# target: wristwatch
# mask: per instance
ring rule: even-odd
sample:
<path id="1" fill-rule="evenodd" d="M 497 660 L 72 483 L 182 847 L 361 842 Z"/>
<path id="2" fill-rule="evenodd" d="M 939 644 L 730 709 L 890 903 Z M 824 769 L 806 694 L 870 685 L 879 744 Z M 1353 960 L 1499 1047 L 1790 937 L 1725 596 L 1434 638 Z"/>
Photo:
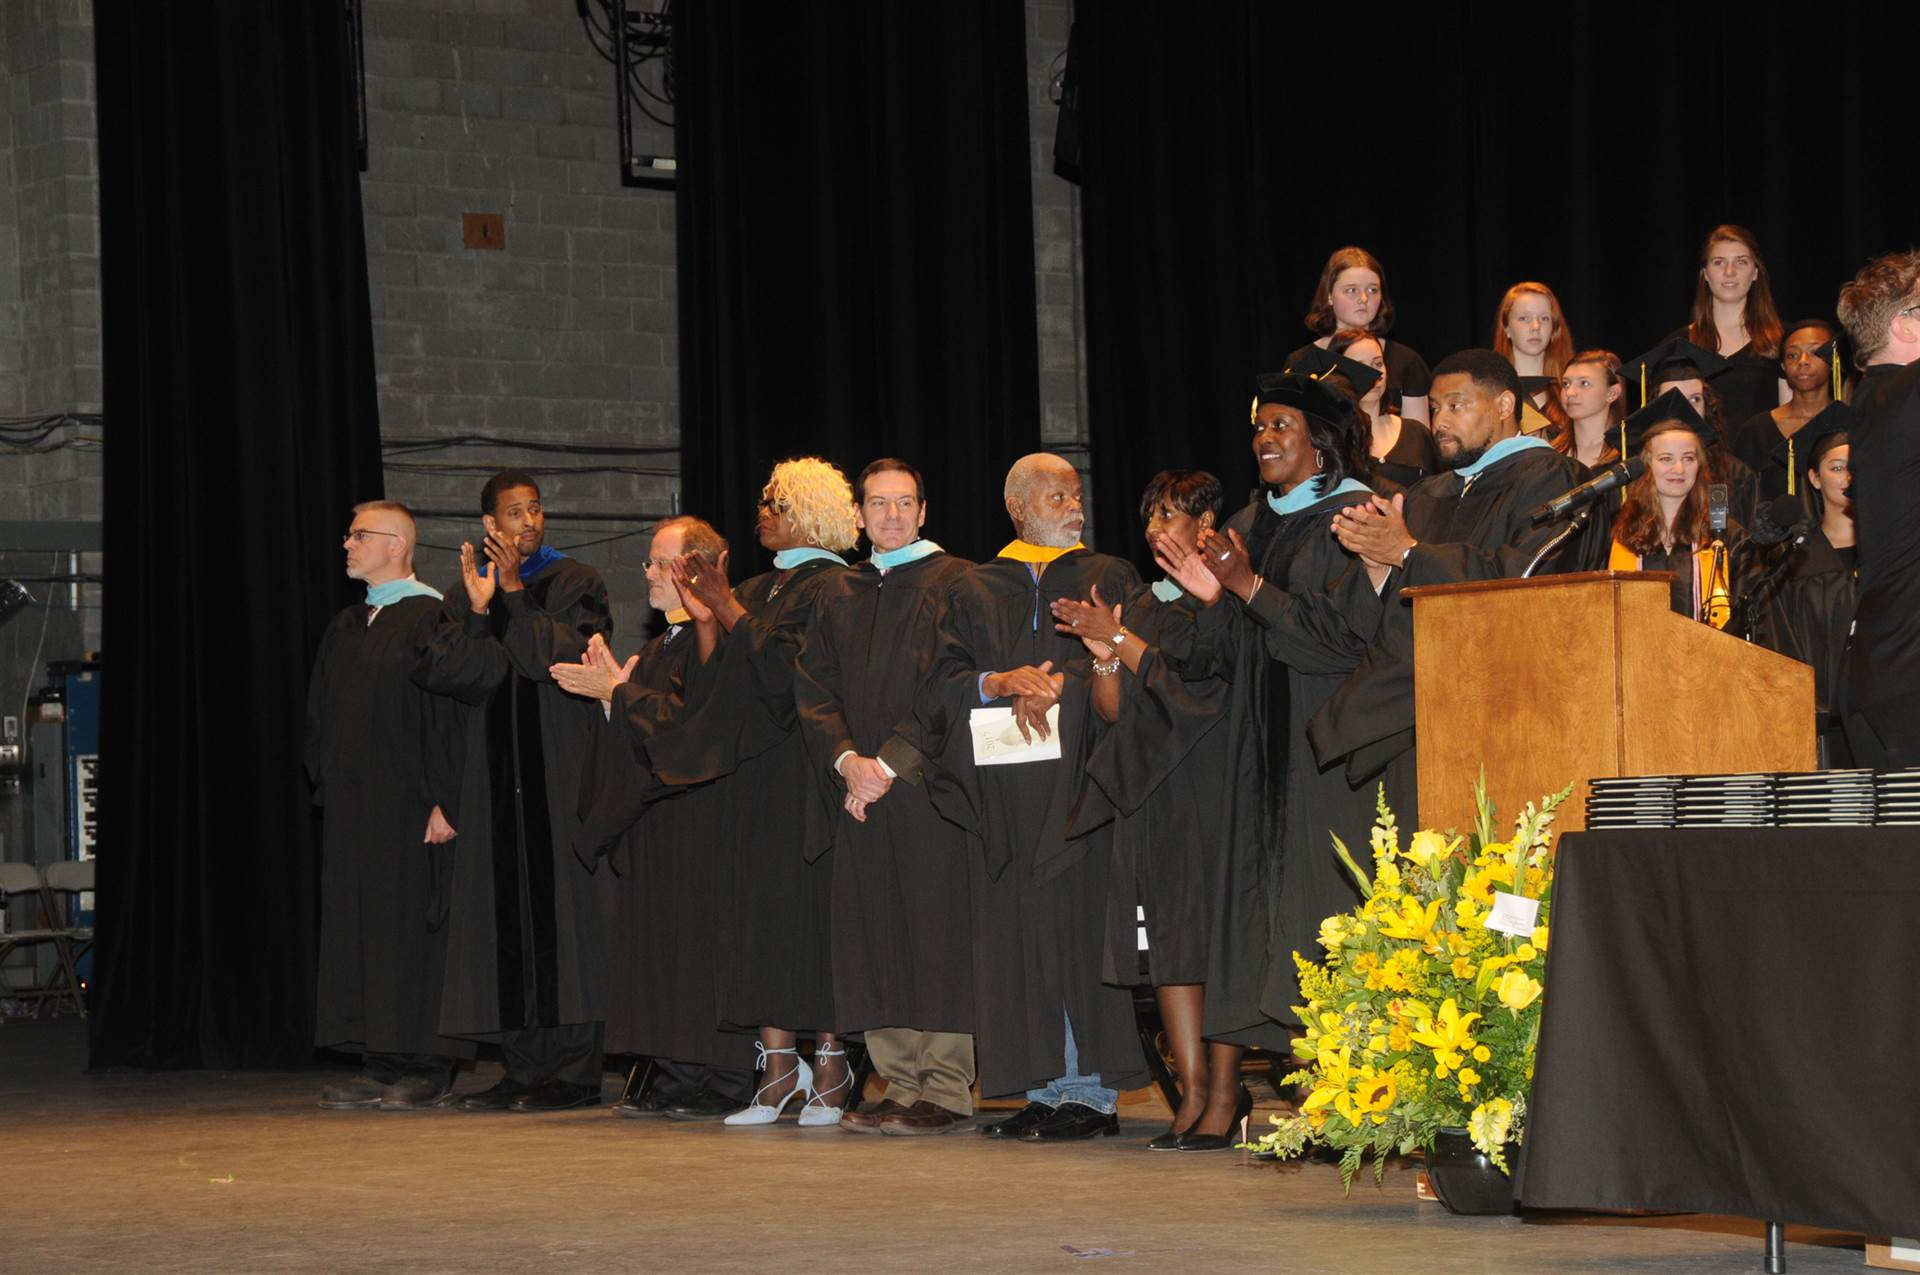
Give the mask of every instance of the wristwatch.
<path id="1" fill-rule="evenodd" d="M 1131 636 L 1124 627 L 1120 627 L 1116 632 L 1110 644 L 1117 652 L 1124 642 Z"/>

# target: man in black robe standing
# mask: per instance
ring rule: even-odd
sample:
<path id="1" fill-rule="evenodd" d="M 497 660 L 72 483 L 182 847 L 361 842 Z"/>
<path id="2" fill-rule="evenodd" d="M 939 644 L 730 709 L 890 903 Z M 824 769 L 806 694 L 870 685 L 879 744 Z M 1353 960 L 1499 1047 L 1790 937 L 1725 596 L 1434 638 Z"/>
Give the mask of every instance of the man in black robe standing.
<path id="1" fill-rule="evenodd" d="M 555 663 L 550 674 L 568 692 L 599 701 L 606 719 L 597 735 L 575 845 L 584 857 L 608 854 L 617 876 L 611 930 L 606 1049 L 646 1060 L 614 1110 L 620 1117 L 715 1121 L 750 1102 L 753 1088 L 746 1040 L 719 1025 L 720 912 L 728 895 L 711 842 L 712 829 L 723 813 L 724 788 L 712 784 L 668 787 L 651 772 L 645 758 L 645 742 L 683 720 L 691 674 L 717 643 L 717 623 L 711 611 L 692 616 L 672 579 L 672 563 L 693 552 L 720 563 L 728 552 L 725 539 L 703 519 L 683 515 L 659 524 L 650 542 L 646 570 L 650 603 L 668 626 L 622 665 L 602 641 L 592 641 L 581 663 Z"/>
<path id="2" fill-rule="evenodd" d="M 1271 622 L 1298 622 L 1331 595 L 1343 599 L 1344 617 L 1355 631 L 1373 635 L 1362 661 L 1309 723 L 1309 736 L 1322 767 L 1344 759 L 1350 783 L 1368 782 L 1392 765 L 1388 791 L 1416 797 L 1413 783 L 1414 679 L 1411 600 L 1399 596 L 1405 587 L 1520 576 L 1565 523 L 1533 524 L 1533 511 L 1585 481 L 1585 469 L 1538 438 L 1521 434 L 1517 416 L 1523 390 L 1511 363 L 1491 350 L 1469 349 L 1445 358 L 1434 370 L 1429 397 L 1433 434 L 1445 471 L 1422 479 L 1402 495 L 1347 507 L 1334 521 L 1335 537 L 1362 560 L 1333 590 L 1303 604 L 1275 591 L 1257 594 L 1248 606 Z M 1596 513 L 1586 526 L 1541 562 L 1534 574 L 1601 569 L 1604 564 L 1608 524 Z M 1362 564 L 1373 587 L 1356 589 Z"/>
<path id="3" fill-rule="evenodd" d="M 989 1137 L 1051 1141 L 1117 1134 L 1117 1089 L 1142 1083 L 1145 1074 L 1128 991 L 1102 984 L 1111 848 L 1110 829 L 1067 840 L 1067 818 L 1080 789 L 1096 723 L 1089 702 L 1090 659 L 1082 642 L 1055 632 L 1050 606 L 1056 599 L 1125 598 L 1140 581 L 1130 563 L 1088 551 L 1077 541 L 1083 525 L 1080 475 L 1059 456 L 1039 452 L 1017 461 L 1006 479 L 1005 504 L 1018 536 L 993 559 L 952 583 L 942 601 L 937 660 L 916 701 L 915 720 L 883 744 L 879 757 L 903 780 L 926 782 L 941 813 L 973 830 L 983 851 L 972 866 L 973 941 L 979 1083 L 986 1097 L 1025 1091 L 1028 1102 L 1018 1113 L 981 1130 Z M 1010 706 L 1023 734 L 1046 732 L 1046 714 L 1058 704 L 1059 759 L 976 766 L 969 721 L 977 708 Z"/>
<path id="4" fill-rule="evenodd" d="M 324 634 L 310 681 L 306 755 L 323 821 L 317 1046 L 363 1053 L 361 1073 L 323 1090 L 323 1109 L 415 1109 L 437 1105 L 447 1097 L 457 1058 L 473 1053 L 469 1042 L 441 1037 L 437 1030 L 445 953 L 444 890 L 456 833 L 445 812 L 458 804 L 458 706 L 414 687 L 409 677 L 440 616 L 440 593 L 414 578 L 415 522 L 406 507 L 388 501 L 357 505 L 345 541 L 346 575 L 367 585 L 367 600 L 341 610 Z"/>
<path id="5" fill-rule="evenodd" d="M 889 1087 L 880 1104 L 842 1116 L 845 1131 L 902 1135 L 942 1134 L 972 1127 L 975 1062 L 968 836 L 941 817 L 923 786 L 900 784 L 878 754 L 895 729 L 911 718 L 915 695 L 935 657 L 940 599 L 972 566 L 921 536 L 927 513 L 920 473 L 904 461 L 884 458 L 865 467 L 855 484 L 858 522 L 873 548 L 869 559 L 827 585 L 798 664 L 794 697 L 826 810 L 825 839 L 834 851 L 831 900 L 834 1000 L 839 1031 L 864 1031 L 869 1056 Z"/>
<path id="6" fill-rule="evenodd" d="M 1851 430 L 1852 506 L 1857 535 L 1859 591 L 1854 631 L 1836 716 L 1841 716 L 1856 765 L 1880 768 L 1920 766 L 1920 499 L 1920 292 L 1920 250 L 1886 255 L 1869 263 L 1841 292 L 1837 309 L 1863 373 L 1854 393 Z"/>
<path id="7" fill-rule="evenodd" d="M 554 684 L 548 669 L 557 662 L 577 662 L 595 634 L 605 640 L 612 631 L 607 593 L 599 572 L 544 545 L 544 513 L 537 484 L 522 471 L 497 473 L 482 489 L 485 564 L 467 543 L 461 549 L 463 595 L 450 608 L 418 673 L 421 684 L 469 703 L 460 815 L 461 850 L 455 861 L 442 1033 L 498 1042 L 507 1068 L 503 1081 L 460 1101 L 466 1111 L 551 1111 L 599 1104 L 605 1003 L 605 876 L 573 849 L 581 781 L 600 708 Z"/>

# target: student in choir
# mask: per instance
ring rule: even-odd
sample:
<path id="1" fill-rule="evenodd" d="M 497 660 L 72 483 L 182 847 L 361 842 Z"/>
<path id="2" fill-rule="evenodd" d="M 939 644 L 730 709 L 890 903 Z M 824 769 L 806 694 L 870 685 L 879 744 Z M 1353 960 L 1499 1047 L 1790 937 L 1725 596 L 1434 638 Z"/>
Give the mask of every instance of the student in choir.
<path id="1" fill-rule="evenodd" d="M 1814 667 L 1817 701 L 1823 714 L 1822 765 L 1830 767 L 1852 765 L 1841 727 L 1825 718 L 1840 680 L 1858 594 L 1847 408 L 1835 403 L 1803 427 L 1795 437 L 1808 461 L 1795 483 L 1806 504 L 1810 525 L 1804 540 L 1783 542 L 1774 553 L 1787 555 L 1786 562 L 1772 556 L 1766 566 L 1782 571 L 1778 584 L 1760 599 L 1755 641 Z"/>
<path id="2" fill-rule="evenodd" d="M 1252 1107 L 1239 1076 L 1246 1044 L 1284 1050 L 1289 1038 L 1260 1011 L 1260 992 L 1267 955 L 1270 874 L 1256 823 L 1235 818 L 1259 803 L 1236 803 L 1241 790 L 1263 792 L 1265 772 L 1230 717 L 1231 685 L 1222 678 L 1189 674 L 1203 602 L 1169 577 L 1134 589 L 1122 603 L 1109 607 L 1105 598 L 1056 600 L 1052 608 L 1060 634 L 1080 639 L 1094 658 L 1093 707 L 1113 725 L 1088 757 L 1088 783 L 1075 814 L 1076 827 L 1104 821 L 1108 807 L 1118 812 L 1112 839 L 1107 982 L 1137 983 L 1136 915 L 1144 915 L 1147 968 L 1180 1081 L 1181 1101 L 1167 1130 L 1146 1145 L 1152 1150 L 1226 1150 Z M 1168 538 L 1190 553 L 1222 516 L 1221 482 L 1205 471 L 1169 470 L 1153 477 L 1141 498 L 1149 545 Z"/>
<path id="3" fill-rule="evenodd" d="M 1568 426 L 1552 439 L 1555 449 L 1594 471 L 1620 460 L 1621 426 L 1629 411 L 1619 356 L 1604 349 L 1592 349 L 1572 355 L 1561 374 L 1559 401 L 1568 419 Z"/>
<path id="4" fill-rule="evenodd" d="M 1794 474 L 1805 457 L 1804 452 L 1797 456 L 1792 442 L 1797 432 L 1841 398 L 1842 381 L 1835 328 L 1826 321 L 1817 319 L 1797 323 L 1784 338 L 1780 369 L 1791 395 L 1786 401 L 1743 420 L 1730 441 L 1733 454 L 1758 473 L 1760 500 L 1772 500 L 1788 491 L 1790 474 Z"/>
<path id="5" fill-rule="evenodd" d="M 647 757 L 660 781 L 680 787 L 713 782 L 722 788 L 709 836 L 726 894 L 719 912 L 718 1020 L 758 1032 L 762 1079 L 751 1103 L 725 1120 L 731 1126 L 772 1125 L 796 1096 L 804 1099 L 798 1122 L 804 1127 L 837 1126 L 851 1099 L 851 1074 L 834 1025 L 830 922 L 831 864 L 804 855 L 812 831 L 803 820 L 819 815 L 810 761 L 793 700 L 796 666 L 815 607 L 847 566 L 841 555 L 858 536 L 851 485 L 840 470 L 819 458 L 803 457 L 776 464 L 759 498 L 758 540 L 773 556 L 773 569 L 729 589 L 723 561 L 695 551 L 675 560 L 672 581 L 695 620 L 710 611 L 718 625 L 717 647 L 689 682 L 681 724 L 646 740 Z M 797 1056 L 800 1032 L 816 1039 L 812 1065 Z"/>
<path id="6" fill-rule="evenodd" d="M 1743 526 L 1750 525 L 1758 502 L 1758 479 L 1751 467 L 1734 455 L 1728 445 L 1727 417 L 1717 385 L 1733 370 L 1728 360 L 1681 337 L 1671 337 L 1651 351 L 1627 362 L 1622 372 L 1630 387 L 1637 384 L 1641 392 L 1636 405 L 1643 408 L 1670 389 L 1679 389 L 1713 434 L 1710 459 L 1716 480 L 1729 486 L 1730 510 Z"/>
<path id="7" fill-rule="evenodd" d="M 1343 328 L 1360 328 L 1374 335 L 1382 343 L 1386 373 L 1386 403 L 1396 407 L 1400 417 L 1425 423 L 1428 418 L 1427 397 L 1430 375 L 1427 363 L 1409 345 L 1387 339 L 1395 320 L 1395 309 L 1386 285 L 1384 266 L 1369 252 L 1354 245 L 1337 249 L 1324 265 L 1305 318 L 1306 327 L 1317 336 L 1310 344 L 1326 350 L 1335 334 Z M 1288 354 L 1284 366 L 1300 365 L 1306 346 Z"/>
<path id="8" fill-rule="evenodd" d="M 1648 470 L 1626 488 L 1621 510 L 1615 519 L 1609 565 L 1613 571 L 1673 571 L 1672 604 L 1674 612 L 1725 627 L 1734 590 L 1735 554 L 1744 544 L 1744 529 L 1732 523 L 1718 532 L 1710 526 L 1710 487 L 1716 480 L 1710 457 L 1716 431 L 1695 411 L 1683 390 L 1671 389 L 1625 422 L 1629 451 L 1646 459 Z"/>
<path id="9" fill-rule="evenodd" d="M 1373 375 L 1364 379 L 1367 387 L 1361 391 L 1362 379 L 1348 373 L 1347 379 L 1359 396 L 1360 426 L 1371 462 L 1368 477 L 1406 487 L 1441 468 L 1431 432 L 1425 424 L 1395 413 L 1388 399 L 1385 342 L 1361 328 L 1344 328 L 1335 333 L 1324 352 L 1309 346 L 1310 352 L 1329 355 L 1368 369 Z M 1317 376 L 1328 369 L 1310 355 L 1302 365 L 1290 365 L 1289 369 Z"/>
<path id="10" fill-rule="evenodd" d="M 1553 436 L 1567 427 L 1568 417 L 1558 399 L 1559 380 L 1573 353 L 1573 337 L 1558 299 L 1545 284 L 1525 280 L 1508 289 L 1496 313 L 1492 348 L 1512 363 L 1520 377 L 1523 390 L 1521 425 L 1523 433 Z"/>
<path id="11" fill-rule="evenodd" d="M 1703 244 L 1694 298 L 1687 326 L 1670 334 L 1718 354 L 1729 366 L 1715 381 L 1730 421 L 1741 422 L 1786 400 L 1789 394 L 1778 369 L 1784 328 L 1771 293 L 1768 273 L 1753 232 L 1737 225 L 1725 224 L 1713 228 Z"/>

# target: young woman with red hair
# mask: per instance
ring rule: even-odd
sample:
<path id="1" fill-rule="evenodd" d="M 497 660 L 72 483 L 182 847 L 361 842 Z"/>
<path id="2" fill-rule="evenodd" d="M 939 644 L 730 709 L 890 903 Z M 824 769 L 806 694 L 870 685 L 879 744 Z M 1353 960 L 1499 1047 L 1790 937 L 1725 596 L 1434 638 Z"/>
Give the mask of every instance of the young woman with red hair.
<path id="1" fill-rule="evenodd" d="M 1559 379 L 1574 351 L 1572 336 L 1557 296 L 1544 284 L 1525 280 L 1512 286 L 1502 299 L 1495 318 L 1492 349 L 1512 363 L 1529 393 L 1521 406 L 1521 429 L 1527 433 L 1563 432 L 1569 419 L 1558 398 Z M 1534 382 L 1546 382 L 1535 391 Z"/>
<path id="2" fill-rule="evenodd" d="M 1552 439 L 1555 449 L 1593 470 L 1620 461 L 1620 427 L 1626 418 L 1628 405 L 1619 356 L 1605 349 L 1591 349 L 1570 356 L 1560 376 L 1559 400 L 1569 424 Z"/>

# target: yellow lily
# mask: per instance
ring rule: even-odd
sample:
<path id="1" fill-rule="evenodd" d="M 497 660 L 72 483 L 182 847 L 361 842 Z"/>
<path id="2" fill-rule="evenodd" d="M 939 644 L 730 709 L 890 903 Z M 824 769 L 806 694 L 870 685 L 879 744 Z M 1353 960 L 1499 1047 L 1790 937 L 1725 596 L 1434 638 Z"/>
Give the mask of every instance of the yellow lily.
<path id="1" fill-rule="evenodd" d="M 1418 1030 L 1412 1033 L 1412 1040 L 1437 1051 L 1461 1052 L 1471 1049 L 1474 1043 L 1470 1030 L 1471 1024 L 1481 1016 L 1476 1012 L 1461 1014 L 1454 998 L 1449 997 L 1442 1004 L 1437 1016 L 1423 1016 L 1417 1023 Z"/>
<path id="2" fill-rule="evenodd" d="M 1380 922 L 1380 932 L 1384 937 L 1425 942 L 1433 939 L 1433 930 L 1438 922 L 1442 900 L 1434 900 L 1423 907 L 1416 898 L 1402 898 L 1399 913 L 1383 916 Z"/>

